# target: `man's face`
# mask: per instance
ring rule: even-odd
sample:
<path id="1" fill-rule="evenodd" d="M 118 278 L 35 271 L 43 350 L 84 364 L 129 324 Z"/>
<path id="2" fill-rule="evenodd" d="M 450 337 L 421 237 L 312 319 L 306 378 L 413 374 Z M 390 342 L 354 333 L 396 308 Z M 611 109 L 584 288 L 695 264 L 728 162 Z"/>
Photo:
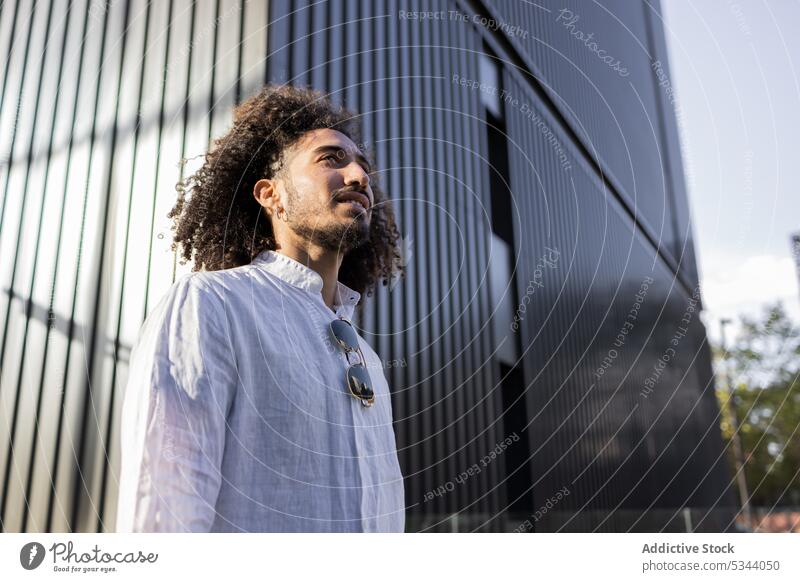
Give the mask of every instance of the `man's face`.
<path id="1" fill-rule="evenodd" d="M 286 213 L 286 224 L 293 233 L 305 240 L 319 245 L 328 250 L 346 253 L 369 240 L 369 230 L 374 199 L 369 177 L 370 168 L 368 162 L 356 145 L 343 133 L 330 129 L 319 129 L 307 133 L 285 153 L 285 167 L 278 177 L 282 190 L 281 195 Z"/>

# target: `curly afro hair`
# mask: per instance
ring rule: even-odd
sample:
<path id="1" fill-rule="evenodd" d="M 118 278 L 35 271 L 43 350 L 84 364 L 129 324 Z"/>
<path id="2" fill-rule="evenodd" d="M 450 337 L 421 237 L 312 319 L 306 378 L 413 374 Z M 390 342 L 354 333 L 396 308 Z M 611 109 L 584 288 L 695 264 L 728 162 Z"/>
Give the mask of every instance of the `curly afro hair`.
<path id="1" fill-rule="evenodd" d="M 173 250 L 178 251 L 183 263 L 193 261 L 193 271 L 215 271 L 249 264 L 263 250 L 277 250 L 271 223 L 253 196 L 254 183 L 263 178 L 272 178 L 278 172 L 284 150 L 292 145 L 305 133 L 317 129 L 330 128 L 341 132 L 358 145 L 361 141 L 361 129 L 354 113 L 334 105 L 324 94 L 310 89 L 281 85 L 269 85 L 234 109 L 234 124 L 228 133 L 214 141 L 213 146 L 204 157 L 204 164 L 197 172 L 177 184 L 178 200 L 167 216 L 173 220 Z M 398 245 L 399 233 L 391 205 L 373 177 L 372 186 L 375 202 L 373 209 L 368 242 L 350 251 L 343 260 L 339 273 L 341 282 L 362 294 L 371 294 L 379 280 L 385 285 L 396 275 L 403 275 Z"/>

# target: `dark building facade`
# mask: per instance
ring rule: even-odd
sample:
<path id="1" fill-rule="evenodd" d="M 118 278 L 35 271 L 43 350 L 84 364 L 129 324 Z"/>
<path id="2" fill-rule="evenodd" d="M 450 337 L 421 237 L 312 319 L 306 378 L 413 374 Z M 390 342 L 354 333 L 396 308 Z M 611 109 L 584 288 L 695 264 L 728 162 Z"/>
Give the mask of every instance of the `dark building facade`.
<path id="1" fill-rule="evenodd" d="M 168 212 L 175 200 L 175 183 L 198 167 L 211 139 L 227 130 L 231 107 L 269 82 L 312 86 L 363 115 L 365 146 L 376 153 L 382 186 L 393 200 L 401 228 L 407 276 L 367 298 L 358 325 L 383 359 L 393 393 L 395 428 L 406 485 L 408 531 L 720 531 L 730 528 L 736 509 L 721 436 L 695 259 L 664 31 L 658 2 L 453 0 L 436 2 L 177 0 L 46 1 L 12 0 L 0 7 L 0 54 L 6 63 L 0 87 L 0 276 L 3 291 L 0 303 L 0 465 L 3 531 L 113 531 L 119 464 L 119 415 L 127 378 L 128 356 L 144 317 L 176 277 L 189 270 L 171 252 Z"/>

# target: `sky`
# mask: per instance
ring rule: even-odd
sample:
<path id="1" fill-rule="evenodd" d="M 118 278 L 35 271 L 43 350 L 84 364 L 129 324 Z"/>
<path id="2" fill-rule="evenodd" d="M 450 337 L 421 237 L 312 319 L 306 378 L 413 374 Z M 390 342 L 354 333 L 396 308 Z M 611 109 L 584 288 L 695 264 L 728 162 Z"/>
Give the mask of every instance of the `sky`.
<path id="1" fill-rule="evenodd" d="M 705 312 L 704 319 L 712 342 L 718 340 L 720 317 L 738 319 L 741 314 L 755 315 L 766 305 L 781 300 L 792 317 L 800 324 L 800 294 L 797 271 L 791 254 L 790 235 L 800 230 L 800 29 L 800 0 L 661 0 L 677 111 Z"/>

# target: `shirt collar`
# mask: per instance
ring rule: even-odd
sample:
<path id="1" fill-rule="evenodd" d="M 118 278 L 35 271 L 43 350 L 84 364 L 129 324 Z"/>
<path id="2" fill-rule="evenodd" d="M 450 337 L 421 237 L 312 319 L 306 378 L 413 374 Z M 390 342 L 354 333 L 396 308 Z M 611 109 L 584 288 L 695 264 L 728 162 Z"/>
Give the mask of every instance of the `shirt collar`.
<path id="1" fill-rule="evenodd" d="M 252 260 L 252 264 L 257 266 L 292 285 L 316 295 L 320 295 L 323 287 L 323 281 L 321 275 L 309 267 L 283 254 L 270 250 L 264 250 Z M 337 280 L 337 291 L 334 301 L 334 308 L 340 306 L 355 307 L 360 300 L 361 294 Z"/>

